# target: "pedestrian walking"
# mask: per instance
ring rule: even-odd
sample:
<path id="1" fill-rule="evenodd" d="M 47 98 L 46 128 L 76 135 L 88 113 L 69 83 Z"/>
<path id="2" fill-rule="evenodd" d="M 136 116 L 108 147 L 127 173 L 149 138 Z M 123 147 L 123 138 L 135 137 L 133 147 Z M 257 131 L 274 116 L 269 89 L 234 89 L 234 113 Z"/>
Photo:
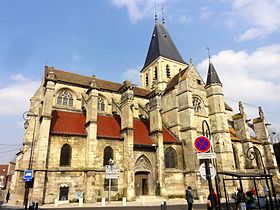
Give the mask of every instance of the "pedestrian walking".
<path id="1" fill-rule="evenodd" d="M 188 205 L 188 210 L 192 210 L 193 205 L 194 201 L 194 199 L 191 186 L 188 186 L 187 191 L 186 189 L 186 194 L 185 194 Z"/>
<path id="2" fill-rule="evenodd" d="M 10 191 L 9 189 L 6 195 L 6 203 L 8 203 L 10 196 Z"/>
<path id="3" fill-rule="evenodd" d="M 238 190 L 236 197 L 236 203 L 237 209 L 239 208 L 241 210 L 246 210 L 246 204 L 245 202 L 246 198 L 244 192 L 239 188 L 237 188 L 237 192 Z"/>
<path id="4" fill-rule="evenodd" d="M 217 208 L 217 206 L 219 202 L 219 198 L 218 196 L 214 190 L 215 189 L 212 189 L 212 193 L 208 195 L 207 200 L 207 210 L 216 210 Z M 211 202 L 212 199 L 212 204 Z"/>

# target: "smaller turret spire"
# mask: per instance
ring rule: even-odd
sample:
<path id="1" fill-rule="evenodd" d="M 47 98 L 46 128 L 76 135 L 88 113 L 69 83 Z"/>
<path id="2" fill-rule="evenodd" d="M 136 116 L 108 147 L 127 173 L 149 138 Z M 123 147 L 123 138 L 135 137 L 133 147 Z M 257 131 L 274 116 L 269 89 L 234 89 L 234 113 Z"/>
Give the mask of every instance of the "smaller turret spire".
<path id="1" fill-rule="evenodd" d="M 165 24 L 164 11 L 164 9 L 163 4 L 161 8 L 162 14 L 162 24 Z"/>
<path id="2" fill-rule="evenodd" d="M 208 86 L 212 84 L 217 84 L 222 85 L 221 81 L 220 80 L 213 64 L 211 60 L 211 56 L 209 47 L 205 48 L 208 50 L 209 64 L 207 77 L 206 86 Z"/>

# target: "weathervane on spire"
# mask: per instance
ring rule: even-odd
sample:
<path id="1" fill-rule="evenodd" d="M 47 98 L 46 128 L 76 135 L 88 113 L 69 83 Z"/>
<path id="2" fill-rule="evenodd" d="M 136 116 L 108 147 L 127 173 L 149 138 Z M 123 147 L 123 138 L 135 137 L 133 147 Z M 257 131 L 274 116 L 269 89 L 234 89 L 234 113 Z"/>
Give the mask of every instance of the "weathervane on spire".
<path id="1" fill-rule="evenodd" d="M 208 47 L 206 48 L 208 52 L 209 64 L 211 61 L 211 55 L 210 48 Z"/>
<path id="2" fill-rule="evenodd" d="M 164 8 L 162 4 L 161 8 L 162 16 L 162 24 L 166 23 L 165 22 L 164 15 Z"/>
<path id="3" fill-rule="evenodd" d="M 154 2 L 155 13 L 154 18 L 155 16 L 155 22 L 159 21 L 158 20 L 157 13 L 156 4 L 156 0 Z"/>

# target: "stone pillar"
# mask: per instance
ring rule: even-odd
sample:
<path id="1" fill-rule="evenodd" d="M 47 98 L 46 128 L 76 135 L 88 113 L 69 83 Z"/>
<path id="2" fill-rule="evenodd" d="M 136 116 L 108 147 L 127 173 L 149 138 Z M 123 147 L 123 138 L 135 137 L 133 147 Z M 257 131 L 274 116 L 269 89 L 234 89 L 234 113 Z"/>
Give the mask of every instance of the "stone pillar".
<path id="1" fill-rule="evenodd" d="M 156 152 L 157 160 L 156 166 L 157 168 L 157 175 L 158 179 L 157 181 L 160 185 L 160 196 L 165 197 L 167 196 L 166 191 L 165 180 L 165 176 L 164 155 L 163 136 L 162 121 L 162 117 L 160 112 L 161 110 L 161 95 L 162 93 L 158 91 L 157 86 L 156 89 L 149 95 L 150 101 L 149 100 L 150 118 L 150 132 L 157 145 L 157 154 Z"/>
<path id="2" fill-rule="evenodd" d="M 86 175 L 85 192 L 84 199 L 85 197 L 85 202 L 94 202 L 95 200 L 95 189 L 94 185 L 95 181 L 95 174 L 93 171 L 93 169 L 96 163 L 96 157 L 97 135 L 97 112 L 98 92 L 98 88 L 96 84 L 94 77 L 90 83 L 90 87 L 87 93 L 89 97 L 86 103 L 86 129 L 87 133 L 86 150 L 86 154 L 85 165 L 87 170 Z"/>
<path id="3" fill-rule="evenodd" d="M 180 127 L 180 138 L 183 142 L 184 170 L 186 171 L 185 176 L 185 186 L 192 186 L 194 192 L 200 190 L 198 189 L 197 172 L 199 164 L 194 147 L 194 140 L 198 137 L 195 122 L 194 107 L 193 107 L 191 86 L 190 88 L 189 84 L 189 80 L 180 78 L 180 82 L 179 82 L 177 91 L 178 103 L 178 115 Z"/>
<path id="4" fill-rule="evenodd" d="M 134 88 L 130 82 L 129 81 L 125 81 L 123 85 L 120 89 L 121 94 L 121 126 L 122 134 L 124 138 L 124 152 L 123 157 L 124 157 L 123 161 L 124 175 L 125 184 L 126 186 L 127 200 L 130 201 L 135 197 L 134 180 L 134 156 L 133 152 L 134 144 L 134 140 L 133 117 L 133 103 L 134 97 L 133 88 Z"/>
<path id="5" fill-rule="evenodd" d="M 36 161 L 33 162 L 32 170 L 34 168 L 34 183 L 33 187 L 32 196 L 33 200 L 39 202 L 39 204 L 44 203 L 44 195 L 47 169 L 48 157 L 49 137 L 50 131 L 51 119 L 53 102 L 53 98 L 55 86 L 55 74 L 50 70 L 46 78 L 46 83 L 44 99 L 43 108 L 41 118 L 41 123 L 39 129 L 38 139 L 36 143 L 34 141 L 34 156 L 36 156 Z"/>
<path id="6" fill-rule="evenodd" d="M 217 154 L 217 165 L 219 171 L 230 171 L 234 170 L 234 159 L 233 152 L 227 119 L 224 102 L 224 98 L 221 84 L 214 83 L 206 86 L 206 93 L 209 106 L 209 122 L 210 130 L 212 135 L 213 141 L 212 141 L 215 153 Z"/>
<path id="7" fill-rule="evenodd" d="M 261 158 L 265 157 L 264 158 L 264 164 L 267 170 L 274 175 L 275 175 L 274 178 L 277 178 L 277 183 L 279 180 L 279 172 L 273 147 L 271 143 L 269 142 L 269 138 L 270 138 L 263 112 L 260 106 L 259 109 L 259 117 L 254 119 L 253 120 L 253 125 L 257 140 L 260 140 L 262 143 L 264 153 Z"/>
<path id="8" fill-rule="evenodd" d="M 241 140 L 243 151 L 241 151 L 243 155 L 244 165 L 245 163 L 245 169 L 251 169 L 253 168 L 252 161 L 247 156 L 247 152 L 249 148 L 253 146 L 252 142 L 250 141 L 250 137 L 251 138 L 248 130 L 247 117 L 245 111 L 244 113 L 244 108 L 242 102 L 239 102 L 239 109 L 240 113 L 233 116 L 234 128 L 236 132 L 236 136 Z"/>

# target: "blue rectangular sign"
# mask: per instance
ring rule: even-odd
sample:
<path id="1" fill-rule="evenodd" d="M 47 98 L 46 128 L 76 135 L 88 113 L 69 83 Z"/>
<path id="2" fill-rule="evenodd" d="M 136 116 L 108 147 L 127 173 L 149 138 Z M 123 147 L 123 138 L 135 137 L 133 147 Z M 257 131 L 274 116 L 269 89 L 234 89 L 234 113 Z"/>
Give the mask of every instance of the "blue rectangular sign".
<path id="1" fill-rule="evenodd" d="M 27 182 L 32 181 L 33 175 L 33 170 L 25 170 L 24 173 L 24 177 L 23 178 L 25 182 Z"/>

